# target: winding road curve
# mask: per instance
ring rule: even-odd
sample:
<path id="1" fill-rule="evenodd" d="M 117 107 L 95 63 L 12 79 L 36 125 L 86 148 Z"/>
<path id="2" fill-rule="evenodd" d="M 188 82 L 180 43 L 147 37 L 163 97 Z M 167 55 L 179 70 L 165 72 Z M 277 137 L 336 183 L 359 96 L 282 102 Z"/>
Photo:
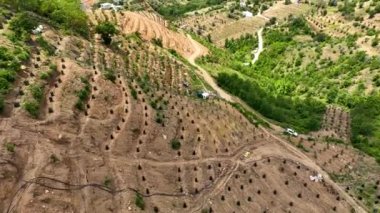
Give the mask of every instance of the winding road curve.
<path id="1" fill-rule="evenodd" d="M 219 96 L 229 102 L 234 102 L 230 94 L 229 94 L 218 86 L 212 76 L 205 70 L 201 67 L 195 63 L 195 59 L 203 55 L 205 53 L 204 52 L 197 42 L 193 40 L 191 36 L 189 34 L 188 37 L 192 43 L 195 50 L 193 54 L 187 58 L 191 65 L 195 66 L 200 72 L 201 73 L 199 73 L 208 84 L 217 92 Z"/>

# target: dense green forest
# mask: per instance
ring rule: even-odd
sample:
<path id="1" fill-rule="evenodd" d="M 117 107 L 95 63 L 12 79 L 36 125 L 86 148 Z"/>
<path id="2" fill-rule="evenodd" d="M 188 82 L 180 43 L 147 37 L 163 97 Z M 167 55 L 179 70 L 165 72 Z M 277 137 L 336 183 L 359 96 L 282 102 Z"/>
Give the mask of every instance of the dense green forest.
<path id="1" fill-rule="evenodd" d="M 37 14 L 43 17 L 46 17 L 51 24 L 57 27 L 77 33 L 83 36 L 87 36 L 89 28 L 87 22 L 87 17 L 85 13 L 81 10 L 80 5 L 81 5 L 79 0 L 51 0 L 47 1 L 41 0 L 0 0 L 0 5 L 7 5 L 15 10 L 20 11 L 29 11 Z M 32 14 L 28 14 L 30 18 Z"/>
<path id="2" fill-rule="evenodd" d="M 294 126 L 303 131 L 318 130 L 320 126 L 321 118 L 321 114 L 323 114 L 325 110 L 325 105 L 317 100 L 311 99 L 307 99 L 303 100 L 299 99 L 294 99 L 284 96 L 274 96 L 266 92 L 255 82 L 241 79 L 237 74 L 220 73 L 217 78 L 217 81 L 220 86 L 232 94 L 238 96 L 250 106 L 255 109 L 263 115 L 271 119 L 281 122 L 289 123 L 290 125 Z"/>
<path id="3" fill-rule="evenodd" d="M 355 147 L 367 153 L 376 158 L 376 159 L 380 164 L 380 94 L 378 93 L 365 98 L 354 106 L 351 111 L 352 125 L 352 142 Z"/>

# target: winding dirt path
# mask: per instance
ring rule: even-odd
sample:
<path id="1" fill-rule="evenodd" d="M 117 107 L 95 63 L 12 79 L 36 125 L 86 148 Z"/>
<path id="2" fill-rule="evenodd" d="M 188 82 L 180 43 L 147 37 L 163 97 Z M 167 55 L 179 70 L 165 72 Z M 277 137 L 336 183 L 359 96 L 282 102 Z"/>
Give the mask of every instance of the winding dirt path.
<path id="1" fill-rule="evenodd" d="M 255 51 L 254 49 L 254 57 L 252 61 L 252 65 L 253 64 L 258 60 L 260 55 L 263 50 L 264 46 L 263 41 L 263 35 L 262 37 L 263 29 L 265 28 L 261 28 L 257 33 L 258 37 L 258 47 Z"/>
<path id="2" fill-rule="evenodd" d="M 194 53 L 190 56 L 187 58 L 190 63 L 198 69 L 200 76 L 202 76 L 205 81 L 215 90 L 220 97 L 229 102 L 234 102 L 230 94 L 229 94 L 219 87 L 211 75 L 205 70 L 201 67 L 195 63 L 195 59 L 200 56 L 204 55 L 204 53 L 202 49 L 196 41 L 195 42 L 189 34 L 188 37 L 193 45 L 193 46 L 195 49 Z"/>

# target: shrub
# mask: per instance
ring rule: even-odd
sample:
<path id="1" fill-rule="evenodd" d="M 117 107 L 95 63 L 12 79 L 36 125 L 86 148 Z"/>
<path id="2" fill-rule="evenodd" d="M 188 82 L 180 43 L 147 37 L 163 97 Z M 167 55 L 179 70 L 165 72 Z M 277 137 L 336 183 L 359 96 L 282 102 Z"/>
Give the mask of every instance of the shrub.
<path id="1" fill-rule="evenodd" d="M 111 187 L 112 183 L 112 179 L 110 177 L 106 176 L 104 180 L 104 186 L 105 186 L 109 188 Z"/>
<path id="2" fill-rule="evenodd" d="M 374 47 L 378 46 L 378 42 L 379 43 L 378 39 L 374 38 L 372 41 L 371 46 Z"/>
<path id="3" fill-rule="evenodd" d="M 33 101 L 27 101 L 23 102 L 22 106 L 32 117 L 37 118 L 39 114 L 39 103 L 35 100 L 31 100 Z"/>
<path id="4" fill-rule="evenodd" d="M 46 80 L 50 77 L 50 73 L 48 72 L 41 72 L 39 75 L 40 79 L 45 80 Z"/>
<path id="5" fill-rule="evenodd" d="M 26 36 L 30 34 L 32 30 L 36 28 L 38 24 L 37 20 L 34 18 L 29 16 L 27 13 L 23 12 L 23 13 L 18 14 L 11 20 L 10 25 L 10 29 L 15 32 L 15 34 L 16 38 L 25 40 L 26 39 L 30 37 L 28 36 Z"/>
<path id="6" fill-rule="evenodd" d="M 54 55 L 55 51 L 55 47 L 46 41 L 42 36 L 38 36 L 36 40 L 36 41 L 46 53 L 50 56 Z"/>
<path id="7" fill-rule="evenodd" d="M 31 93 L 32 97 L 38 102 L 41 102 L 43 98 L 44 94 L 44 89 L 42 85 L 37 84 L 33 84 L 28 87 L 30 88 L 28 88 Z"/>
<path id="8" fill-rule="evenodd" d="M 131 94 L 134 99 L 137 99 L 137 91 L 133 88 L 131 86 L 130 90 L 131 88 Z"/>
<path id="9" fill-rule="evenodd" d="M 179 140 L 178 139 L 174 139 L 172 140 L 171 141 L 171 148 L 174 150 L 179 150 L 181 148 L 181 144 Z"/>
<path id="10" fill-rule="evenodd" d="M 142 195 L 138 193 L 136 193 L 135 200 L 135 205 L 142 210 L 146 209 L 145 208 L 145 201 L 143 199 Z"/>
<path id="11" fill-rule="evenodd" d="M 154 44 L 160 47 L 163 47 L 162 40 L 161 38 L 153 38 L 152 40 L 153 44 Z"/>
<path id="12" fill-rule="evenodd" d="M 15 151 L 15 149 L 16 145 L 12 143 L 7 142 L 6 144 L 5 142 L 5 148 L 6 148 L 8 152 L 14 153 Z"/>
<path id="13" fill-rule="evenodd" d="M 112 81 L 114 84 L 116 80 L 116 76 L 113 70 L 107 69 L 104 73 L 105 78 L 108 80 Z"/>
<path id="14" fill-rule="evenodd" d="M 59 158 L 54 154 L 53 153 L 50 157 L 50 159 L 52 163 L 55 163 L 59 162 Z"/>
<path id="15" fill-rule="evenodd" d="M 8 70 L 0 69 L 0 78 L 3 78 L 9 82 L 14 82 L 16 79 L 16 72 L 12 70 Z"/>

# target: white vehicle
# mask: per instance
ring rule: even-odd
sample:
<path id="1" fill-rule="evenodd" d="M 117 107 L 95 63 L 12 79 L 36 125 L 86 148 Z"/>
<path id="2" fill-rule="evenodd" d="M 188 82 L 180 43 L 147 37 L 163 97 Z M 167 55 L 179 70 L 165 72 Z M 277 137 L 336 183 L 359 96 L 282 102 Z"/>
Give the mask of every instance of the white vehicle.
<path id="1" fill-rule="evenodd" d="M 290 128 L 287 128 L 285 131 L 285 133 L 293 136 L 296 137 L 298 136 L 298 133 L 294 130 Z"/>

